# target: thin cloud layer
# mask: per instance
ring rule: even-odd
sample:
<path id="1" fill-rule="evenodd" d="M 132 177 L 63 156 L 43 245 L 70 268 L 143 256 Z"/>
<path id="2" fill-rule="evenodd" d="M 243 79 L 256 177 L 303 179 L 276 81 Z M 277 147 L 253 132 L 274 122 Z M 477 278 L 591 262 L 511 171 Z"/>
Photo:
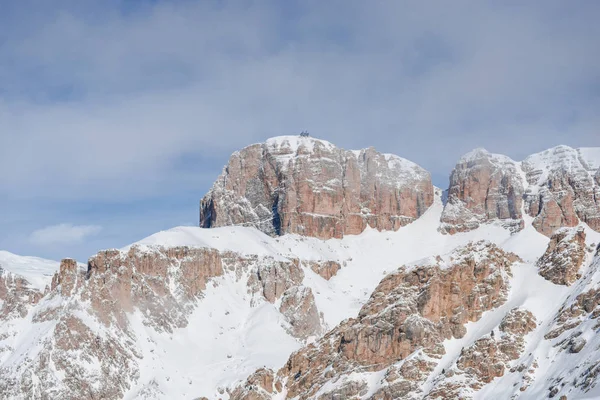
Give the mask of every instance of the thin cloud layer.
<path id="1" fill-rule="evenodd" d="M 98 233 L 102 230 L 102 226 L 92 225 L 74 225 L 65 223 L 38 229 L 31 233 L 30 240 L 33 244 L 41 246 L 72 244 L 76 244 L 80 243 L 85 239 Z"/>
<path id="2" fill-rule="evenodd" d="M 46 200 L 55 204 L 126 203 L 136 208 L 136 202 L 159 201 L 159 209 L 183 192 L 197 191 L 197 199 L 207 190 L 232 151 L 274 135 L 297 133 L 303 129 L 346 148 L 376 147 L 412 160 L 431 171 L 438 185 L 445 186 L 452 166 L 463 153 L 480 146 L 517 159 L 555 145 L 598 146 L 600 119 L 600 53 L 598 49 L 600 2 L 583 1 L 573 5 L 558 1 L 418 3 L 412 2 L 316 1 L 204 2 L 180 1 L 132 2 L 113 0 L 101 2 L 67 0 L 59 2 L 22 1 L 6 7 L 0 19 L 0 196 L 14 203 Z M 67 210 L 48 219 L 48 225 L 71 219 Z"/>
<path id="3" fill-rule="evenodd" d="M 600 28 L 593 21 L 594 2 L 578 9 L 548 2 L 527 5 L 483 3 L 433 7 L 398 2 L 372 3 L 356 2 L 284 6 L 271 1 L 242 7 L 235 3 L 222 7 L 192 2 L 159 2 L 153 6 L 125 11 L 114 4 L 106 9 L 67 8 L 50 13 L 30 34 L 18 33 L 1 52 L 3 86 L 9 88 L 2 97 L 1 172 L 2 190 L 18 189 L 22 195 L 40 195 L 30 188 L 44 183 L 44 195 L 89 196 L 89 191 L 75 188 L 93 186 L 120 196 L 145 195 L 161 189 L 161 183 L 173 179 L 174 166 L 182 155 L 191 153 L 200 160 L 217 151 L 223 162 L 230 151 L 269 136 L 306 129 L 346 147 L 384 146 L 438 173 L 446 172 L 461 153 L 479 145 L 518 156 L 565 141 L 565 133 L 574 146 L 591 142 L 596 133 L 598 94 L 591 88 L 599 83 L 600 57 L 595 49 Z M 128 179 L 136 179 L 137 185 L 126 185 Z"/>

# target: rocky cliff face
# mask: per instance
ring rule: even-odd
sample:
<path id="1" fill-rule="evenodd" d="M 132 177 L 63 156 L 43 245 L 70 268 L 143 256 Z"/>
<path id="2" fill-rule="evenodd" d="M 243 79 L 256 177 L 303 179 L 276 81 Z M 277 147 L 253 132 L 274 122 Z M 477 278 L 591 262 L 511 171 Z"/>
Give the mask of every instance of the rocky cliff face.
<path id="1" fill-rule="evenodd" d="M 446 258 L 438 257 L 400 270 L 384 278 L 356 318 L 347 320 L 328 333 L 319 341 L 292 355 L 285 366 L 271 380 L 282 387 L 287 398 L 307 399 L 359 398 L 367 393 L 367 384 L 359 379 L 350 379 L 332 391 L 326 391 L 327 383 L 357 372 L 377 371 L 386 376 L 386 383 L 371 399 L 421 398 L 419 386 L 437 364 L 431 360 L 440 359 L 444 354 L 442 343 L 445 339 L 465 336 L 465 322 L 478 320 L 484 311 L 497 307 L 506 300 L 511 265 L 519 259 L 516 255 L 505 252 L 488 242 L 477 242 L 458 249 Z M 250 399 L 254 390 L 265 391 L 247 383 L 236 389 L 238 398 Z M 278 390 L 270 384 L 269 391 Z"/>
<path id="2" fill-rule="evenodd" d="M 205 226 L 248 224 L 263 230 L 229 226 L 212 229 L 183 227 L 161 232 L 123 250 L 104 250 L 90 258 L 86 270 L 69 258 L 53 266 L 54 277 L 34 284 L 36 267 L 22 274 L 0 269 L 0 394 L 9 399 L 162 399 L 187 398 L 231 400 L 304 399 L 404 399 L 489 398 L 534 399 L 567 396 L 569 400 L 600 397 L 600 323 L 600 255 L 597 250 L 600 234 L 583 226 L 594 227 L 600 175 L 593 150 L 556 148 L 520 163 L 479 149 L 462 158 L 453 173 L 446 207 L 439 198 L 431 199 L 429 175 L 410 162 L 369 149 L 357 152 L 340 150 L 327 142 L 305 138 L 277 138 L 234 154 L 222 176 L 202 202 L 202 219 Z M 499 224 L 513 232 L 510 238 L 494 229 L 477 229 L 486 222 Z M 369 226 L 385 231 L 353 236 Z M 531 226 L 550 237 L 532 233 Z M 343 236 L 340 240 L 319 240 Z"/>
<path id="3" fill-rule="evenodd" d="M 525 194 L 526 212 L 534 218 L 533 224 L 537 230 L 547 236 L 551 236 L 554 231 L 561 227 L 571 227 L 577 225 L 580 221 L 584 222 L 594 230 L 600 231 L 600 188 L 596 179 L 598 172 L 597 160 L 589 154 L 589 149 L 574 149 L 567 146 L 559 146 L 526 158 L 522 164 L 529 187 Z"/>
<path id="4" fill-rule="evenodd" d="M 448 200 L 441 219 L 441 229 L 446 232 L 453 233 L 475 229 L 483 222 L 498 220 L 506 227 L 512 231 L 517 231 L 523 228 L 522 209 L 522 200 L 524 189 L 517 163 L 505 156 L 490 153 L 483 149 L 476 149 L 461 158 L 452 172 L 448 192 Z"/>
<path id="5" fill-rule="evenodd" d="M 576 226 L 581 220 L 596 231 L 600 231 L 600 188 L 598 184 L 600 153 L 595 149 L 587 148 L 575 149 L 565 146 L 559 146 L 530 156 L 521 162 L 516 162 L 505 156 L 490 153 L 482 149 L 474 150 L 461 158 L 452 172 L 448 192 L 448 201 L 442 215 L 440 228 L 442 232 L 453 233 L 472 230 L 484 223 L 497 222 L 514 233 L 524 227 L 523 213 L 533 217 L 533 226 L 542 234 L 550 236 L 559 228 Z"/>
<path id="6" fill-rule="evenodd" d="M 27 315 L 28 306 L 36 304 L 43 296 L 45 293 L 31 286 L 27 279 L 23 277 L 4 270 L 0 266 L 0 321 L 6 321 L 15 318 L 23 318 Z"/>
<path id="7" fill-rule="evenodd" d="M 545 254 L 538 260 L 537 264 L 540 275 L 556 284 L 563 285 L 570 285 L 577 281 L 581 276 L 579 271 L 585 259 L 586 249 L 586 234 L 582 226 L 575 228 L 562 228 L 556 231 L 552 236 Z"/>
<path id="8" fill-rule="evenodd" d="M 514 373 L 519 369 L 523 370 L 522 366 L 511 366 L 511 362 L 515 361 L 523 354 L 525 347 L 525 336 L 534 330 L 537 326 L 535 318 L 531 312 L 514 308 L 504 318 L 497 329 L 477 340 L 471 346 L 462 349 L 454 365 L 446 371 L 428 395 L 430 399 L 469 398 L 481 388 L 495 379 L 502 376 L 506 373 Z M 526 390 L 527 380 L 519 389 Z"/>
<path id="9" fill-rule="evenodd" d="M 17 318 L 29 316 L 35 329 L 37 347 L 27 348 L 19 359 L 8 359 L 0 368 L 0 392 L 8 398 L 44 399 L 49 398 L 75 399 L 86 398 L 119 399 L 134 386 L 143 372 L 144 354 L 138 331 L 132 325 L 132 315 L 138 313 L 143 324 L 157 334 L 172 334 L 187 327 L 190 316 L 201 301 L 207 286 L 213 279 L 229 274 L 234 281 L 245 282 L 245 289 L 252 303 L 257 307 L 266 302 L 278 302 L 283 328 L 300 341 L 321 334 L 323 323 L 310 288 L 302 286 L 304 273 L 299 259 L 277 260 L 269 256 L 247 255 L 214 249 L 183 246 L 171 247 L 135 245 L 126 250 L 109 250 L 100 252 L 89 260 L 87 271 L 82 271 L 74 260 L 66 259 L 62 261 L 44 301 L 34 308 L 26 308 L 11 298 L 35 305 L 44 295 L 26 290 L 22 280 L 3 274 L 0 283 L 0 298 L 5 310 L 8 306 Z M 139 395 L 152 397 L 159 393 L 150 386 Z"/>
<path id="10" fill-rule="evenodd" d="M 553 296 L 561 305 L 548 321 L 540 321 L 525 307 L 505 308 L 523 295 L 515 293 L 512 301 L 508 296 L 512 272 L 525 267 L 517 257 L 489 243 L 479 242 L 457 249 L 449 255 L 429 259 L 404 267 L 383 279 L 357 317 L 343 322 L 316 342 L 293 354 L 279 371 L 261 369 L 230 391 L 231 398 L 236 400 L 285 398 L 331 400 L 340 398 L 379 400 L 407 399 L 540 398 L 565 398 L 574 399 L 594 397 L 600 378 L 600 363 L 597 354 L 600 307 L 600 253 L 596 254 L 585 276 L 581 277 L 574 296 Z M 457 352 L 444 339 L 465 337 L 465 321 L 479 321 L 486 309 L 502 318 L 490 325 L 490 318 L 478 326 L 476 335 L 463 341 L 463 347 Z M 522 283 L 528 285 L 535 284 L 527 277 Z M 554 285 L 548 282 L 544 291 Z"/>
<path id="11" fill-rule="evenodd" d="M 293 233 L 327 239 L 361 232 L 368 226 L 380 230 L 395 230 L 413 221 L 424 213 L 433 202 L 433 189 L 429 173 L 414 163 L 393 155 L 377 153 L 373 148 L 356 151 L 346 151 L 322 140 L 289 136 L 270 139 L 265 143 L 253 145 L 233 154 L 223 172 L 210 191 L 201 201 L 200 214 L 200 226 L 205 227 L 232 225 L 253 226 L 270 235 Z"/>

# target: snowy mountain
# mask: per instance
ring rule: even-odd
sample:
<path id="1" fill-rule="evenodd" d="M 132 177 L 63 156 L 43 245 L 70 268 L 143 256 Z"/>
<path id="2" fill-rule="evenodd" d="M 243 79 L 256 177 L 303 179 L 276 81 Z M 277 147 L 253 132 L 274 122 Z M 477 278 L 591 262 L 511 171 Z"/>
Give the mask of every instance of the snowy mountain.
<path id="1" fill-rule="evenodd" d="M 50 285 L 53 274 L 58 270 L 59 262 L 42 259 L 35 257 L 28 257 L 20 256 L 4 251 L 0 251 L 0 275 L 9 274 L 21 277 L 26 280 L 29 286 L 43 292 L 46 287 Z"/>
<path id="2" fill-rule="evenodd" d="M 249 146 L 233 154 L 223 172 L 201 203 L 200 216 L 202 227 L 237 225 L 253 226 L 268 234 L 294 233 L 326 239 L 334 237 L 339 238 L 346 234 L 358 234 L 368 226 L 383 230 L 396 230 L 420 217 L 433 202 L 433 190 L 430 174 L 418 165 L 395 155 L 379 153 L 372 148 L 355 151 L 346 151 L 326 141 L 307 137 L 283 136 L 270 139 L 264 143 Z"/>
<path id="3" fill-rule="evenodd" d="M 591 399 L 600 397 L 600 338 L 600 233 L 596 217 L 600 211 L 600 149 L 573 149 L 562 146 L 516 161 L 478 149 L 461 158 L 451 176 L 447 203 L 442 202 L 442 190 L 432 186 L 428 173 L 410 161 L 370 149 L 349 152 L 317 138 L 278 137 L 236 152 L 201 204 L 201 227 L 179 227 L 155 234 L 122 249 L 105 250 L 91 257 L 85 269 L 70 259 L 58 263 L 0 253 L 0 398 L 15 399 L 180 399 L 351 399 L 546 398 Z"/>

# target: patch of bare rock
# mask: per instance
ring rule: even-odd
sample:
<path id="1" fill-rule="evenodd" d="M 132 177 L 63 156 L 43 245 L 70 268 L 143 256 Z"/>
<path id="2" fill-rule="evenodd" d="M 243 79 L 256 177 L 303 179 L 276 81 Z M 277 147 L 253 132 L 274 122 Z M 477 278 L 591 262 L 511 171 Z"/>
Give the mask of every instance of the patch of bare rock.
<path id="1" fill-rule="evenodd" d="M 276 373 L 269 372 L 275 384 L 269 386 L 270 394 L 285 391 L 287 398 L 312 399 L 359 398 L 366 394 L 367 384 L 359 378 L 351 378 L 362 372 L 381 372 L 385 378 L 382 386 L 371 398 L 376 399 L 421 398 L 420 388 L 445 352 L 442 342 L 446 339 L 465 336 L 465 322 L 479 320 L 483 312 L 499 306 L 506 301 L 512 264 L 520 259 L 513 254 L 508 253 L 488 242 L 481 241 L 459 248 L 446 258 L 438 257 L 410 266 L 403 267 L 382 280 L 356 318 L 346 320 L 318 340 L 292 355 L 285 366 Z M 265 391 L 248 381 L 233 390 L 236 399 L 262 399 Z M 528 329 L 531 323 L 520 324 L 512 320 L 528 316 L 524 314 L 507 320 L 505 331 L 510 332 Z"/>
<path id="2" fill-rule="evenodd" d="M 475 229 L 483 223 L 495 222 L 513 232 L 520 230 L 524 227 L 523 212 L 533 218 L 533 226 L 541 233 L 549 237 L 560 227 L 573 227 L 583 222 L 596 231 L 600 231 L 600 186 L 599 182 L 600 170 L 583 157 L 580 149 L 574 149 L 567 146 L 559 146 L 530 156 L 520 163 L 502 155 L 490 153 L 483 149 L 477 149 L 467 154 L 460 159 L 451 174 L 447 203 L 442 214 L 440 231 L 451 234 Z"/>
<path id="3" fill-rule="evenodd" d="M 249 146 L 233 154 L 228 163 L 208 194 L 201 200 L 200 217 L 200 227 L 213 227 L 231 225 L 253 226 L 270 235 L 293 233 L 325 239 L 360 233 L 368 226 L 380 230 L 395 230 L 413 221 L 423 214 L 433 202 L 434 195 L 430 174 L 414 163 L 393 155 L 379 153 L 372 148 L 356 151 L 346 151 L 322 140 L 289 136 L 270 139 L 266 143 Z"/>
<path id="4" fill-rule="evenodd" d="M 581 277 L 579 271 L 585 259 L 586 249 L 586 245 L 585 241 L 586 235 L 582 226 L 575 228 L 561 228 L 554 233 L 551 238 L 545 253 L 538 261 L 539 274 L 548 280 L 556 284 L 563 285 L 571 285 Z"/>

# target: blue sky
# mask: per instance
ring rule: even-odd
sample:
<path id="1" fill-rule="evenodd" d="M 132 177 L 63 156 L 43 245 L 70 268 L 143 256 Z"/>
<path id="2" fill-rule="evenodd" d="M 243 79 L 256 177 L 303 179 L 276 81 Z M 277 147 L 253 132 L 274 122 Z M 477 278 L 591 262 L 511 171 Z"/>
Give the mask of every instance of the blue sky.
<path id="1" fill-rule="evenodd" d="M 296 133 L 305 129 L 344 148 L 374 147 L 413 160 L 431 171 L 436 185 L 445 186 L 452 167 L 461 154 L 479 146 L 517 159 L 555 145 L 599 146 L 600 106 L 600 3 L 593 1 L 481 1 L 477 2 L 345 1 L 90 1 L 0 1 L 0 208 L 0 249 L 51 258 L 74 257 L 84 261 L 99 249 L 122 246 L 157 231 L 181 224 L 197 224 L 199 201 L 234 150 L 271 136 Z"/>

